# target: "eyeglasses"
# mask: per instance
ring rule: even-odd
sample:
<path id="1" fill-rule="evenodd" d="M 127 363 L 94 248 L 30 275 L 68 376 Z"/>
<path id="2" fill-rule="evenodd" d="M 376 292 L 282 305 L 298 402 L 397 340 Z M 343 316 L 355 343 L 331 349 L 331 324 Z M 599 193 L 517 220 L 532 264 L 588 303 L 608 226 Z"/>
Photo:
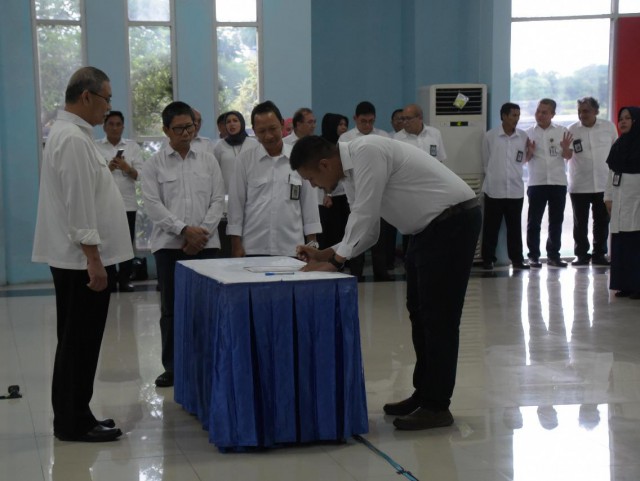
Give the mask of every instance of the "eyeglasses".
<path id="1" fill-rule="evenodd" d="M 195 125 L 192 123 L 183 126 L 179 126 L 171 127 L 172 132 L 177 135 L 183 135 L 185 131 L 189 133 L 193 132 L 195 129 Z"/>
<path id="2" fill-rule="evenodd" d="M 88 92 L 101 98 L 107 102 L 107 104 L 111 104 L 112 96 L 106 97 L 96 92 L 88 90 Z"/>

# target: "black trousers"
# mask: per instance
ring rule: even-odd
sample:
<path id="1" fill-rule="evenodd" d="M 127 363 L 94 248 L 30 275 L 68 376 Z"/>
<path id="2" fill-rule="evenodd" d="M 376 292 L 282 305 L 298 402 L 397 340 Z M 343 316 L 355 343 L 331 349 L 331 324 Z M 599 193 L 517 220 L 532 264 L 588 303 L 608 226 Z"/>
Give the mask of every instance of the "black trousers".
<path id="1" fill-rule="evenodd" d="M 320 219 L 322 227 L 322 233 L 317 236 L 321 250 L 339 243 L 343 238 L 346 225 L 350 212 L 349 206 L 346 195 L 341 195 L 332 197 L 332 206 L 328 208 L 320 204 L 319 209 Z"/>
<path id="2" fill-rule="evenodd" d="M 162 351 L 162 363 L 165 371 L 174 371 L 174 292 L 175 268 L 176 262 L 183 260 L 206 259 L 212 259 L 217 257 L 218 249 L 204 249 L 196 255 L 192 256 L 186 254 L 180 249 L 162 249 L 154 252 L 161 298 L 161 316 L 160 320 Z"/>
<path id="3" fill-rule="evenodd" d="M 93 387 L 102 340 L 107 317 L 111 290 L 107 289 L 100 292 L 96 292 L 88 288 L 89 277 L 87 270 L 73 270 L 51 267 L 56 297 L 57 331 L 57 343 L 52 382 L 52 403 L 54 415 L 54 433 L 70 437 L 86 433 L 98 424 L 89 406 L 93 393 Z M 112 265 L 106 268 L 109 275 L 115 270 Z"/>
<path id="4" fill-rule="evenodd" d="M 575 254 L 580 258 L 586 258 L 591 257 L 589 254 L 590 246 L 588 235 L 589 208 L 591 207 L 593 222 L 593 257 L 601 257 L 606 255 L 608 251 L 607 243 L 609 232 L 609 224 L 610 218 L 603 199 L 604 193 L 600 192 L 598 193 L 571 193 L 570 196 L 572 205 L 574 228 L 573 226 L 574 249 Z"/>
<path id="5" fill-rule="evenodd" d="M 455 384 L 459 343 L 459 326 L 467 287 L 482 222 L 480 206 L 463 211 L 441 222 L 431 224 L 422 232 L 410 238 L 405 260 L 407 279 L 407 306 L 412 326 L 412 338 L 416 356 L 416 363 L 413 376 L 414 396 L 418 398 L 422 407 L 432 410 L 444 410 L 449 407 Z"/>
<path id="6" fill-rule="evenodd" d="M 548 203 L 548 238 L 546 244 L 547 257 L 550 259 L 559 259 L 560 255 L 562 228 L 566 198 L 567 187 L 562 185 L 538 185 L 528 187 L 527 192 L 529 203 L 527 229 L 527 243 L 529 251 L 528 257 L 532 259 L 538 260 L 541 254 L 540 249 L 540 238 L 541 224 L 545 209 Z"/>
<path id="7" fill-rule="evenodd" d="M 523 261 L 523 248 L 521 222 L 521 217 L 523 205 L 523 198 L 516 199 L 502 198 L 492 198 L 485 194 L 484 197 L 484 206 L 482 240 L 482 257 L 485 262 L 496 262 L 495 253 L 499 237 L 499 233 L 503 218 L 505 220 L 507 235 L 507 249 L 510 260 L 515 263 Z"/>
<path id="8" fill-rule="evenodd" d="M 116 283 L 122 285 L 129 284 L 133 268 L 133 259 L 130 259 L 121 263 L 117 264 L 117 272 L 114 268 L 111 272 L 109 283 L 112 288 Z M 130 238 L 135 252 L 135 246 L 134 241 L 135 231 L 136 211 L 127 211 L 126 213 L 128 222 Z"/>

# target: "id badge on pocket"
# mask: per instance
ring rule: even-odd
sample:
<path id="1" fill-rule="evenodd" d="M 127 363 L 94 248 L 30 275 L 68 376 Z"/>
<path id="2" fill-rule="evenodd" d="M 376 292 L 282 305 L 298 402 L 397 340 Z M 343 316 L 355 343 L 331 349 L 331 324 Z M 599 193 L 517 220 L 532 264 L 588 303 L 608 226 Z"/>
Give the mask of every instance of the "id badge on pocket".
<path id="1" fill-rule="evenodd" d="M 434 157 L 437 157 L 437 145 L 430 145 L 430 155 Z"/>
<path id="2" fill-rule="evenodd" d="M 517 151 L 516 160 L 516 162 L 521 163 L 522 163 L 524 155 L 524 152 L 522 151 Z"/>
<path id="3" fill-rule="evenodd" d="M 579 153 L 583 152 L 583 148 L 581 139 L 576 139 L 578 140 L 574 140 L 573 144 L 574 150 L 575 153 Z"/>
<path id="4" fill-rule="evenodd" d="M 300 200 L 300 191 L 301 185 L 291 184 L 290 187 L 290 200 Z"/>
<path id="5" fill-rule="evenodd" d="M 621 180 L 621 173 L 614 173 L 612 183 L 613 186 L 620 186 Z"/>

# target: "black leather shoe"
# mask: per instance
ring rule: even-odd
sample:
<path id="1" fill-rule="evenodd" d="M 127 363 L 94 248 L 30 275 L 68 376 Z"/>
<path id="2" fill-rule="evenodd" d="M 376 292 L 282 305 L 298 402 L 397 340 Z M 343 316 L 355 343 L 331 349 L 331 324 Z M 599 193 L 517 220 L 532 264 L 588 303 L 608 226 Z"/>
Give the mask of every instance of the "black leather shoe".
<path id="1" fill-rule="evenodd" d="M 134 286 L 132 284 L 126 283 L 122 283 L 120 284 L 119 285 L 119 291 L 122 292 L 134 292 L 135 290 Z"/>
<path id="2" fill-rule="evenodd" d="M 522 270 L 526 270 L 530 269 L 530 264 L 523 260 L 522 261 L 516 262 L 512 262 L 512 267 L 513 269 Z"/>
<path id="3" fill-rule="evenodd" d="M 173 386 L 174 382 L 174 373 L 170 371 L 166 371 L 156 378 L 155 383 L 156 387 L 169 387 Z"/>
<path id="4" fill-rule="evenodd" d="M 567 263 L 563 261 L 559 258 L 549 258 L 547 261 L 547 265 L 555 267 L 565 268 L 569 265 Z"/>
<path id="5" fill-rule="evenodd" d="M 99 425 L 100 425 L 107 428 L 115 428 L 115 422 L 113 419 L 109 418 L 106 419 L 97 421 Z"/>
<path id="6" fill-rule="evenodd" d="M 586 266 L 590 264 L 590 258 L 588 257 L 579 257 L 570 264 L 573 266 Z"/>
<path id="7" fill-rule="evenodd" d="M 494 268 L 494 263 L 490 261 L 485 261 L 484 263 L 483 261 L 482 268 L 484 270 L 493 270 Z"/>
<path id="8" fill-rule="evenodd" d="M 410 397 L 400 402 L 384 404 L 383 409 L 386 415 L 404 416 L 410 414 L 420 408 L 419 400 L 413 397 Z"/>
<path id="9" fill-rule="evenodd" d="M 604 256 L 596 256 L 598 257 L 594 257 L 590 260 L 593 265 L 604 266 L 610 266 L 610 261 Z"/>
<path id="10" fill-rule="evenodd" d="M 529 264 L 530 268 L 541 268 L 542 266 L 541 262 L 537 259 L 529 258 Z"/>
<path id="11" fill-rule="evenodd" d="M 57 433 L 53 434 L 62 441 L 89 442 L 107 442 L 114 441 L 123 434 L 119 428 L 108 428 L 99 424 L 83 435 L 75 436 L 68 436 Z"/>
<path id="12" fill-rule="evenodd" d="M 431 411 L 425 408 L 421 408 L 411 414 L 403 417 L 396 418 L 393 423 L 396 428 L 400 430 L 421 430 L 449 426 L 453 424 L 454 420 L 452 415 L 448 409 L 443 411 Z"/>

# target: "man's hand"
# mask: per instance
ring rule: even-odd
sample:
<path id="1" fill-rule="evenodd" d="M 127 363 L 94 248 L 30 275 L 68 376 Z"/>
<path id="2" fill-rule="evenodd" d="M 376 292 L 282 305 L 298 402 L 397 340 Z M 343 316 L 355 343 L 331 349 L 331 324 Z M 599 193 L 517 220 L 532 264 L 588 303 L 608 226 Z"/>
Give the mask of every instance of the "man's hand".
<path id="1" fill-rule="evenodd" d="M 563 158 L 570 159 L 572 155 L 572 152 L 570 148 L 573 140 L 573 135 L 569 131 L 565 131 L 563 135 L 563 139 L 560 143 L 562 150 Z"/>
<path id="2" fill-rule="evenodd" d="M 185 240 L 185 244 L 183 247 L 183 251 L 187 246 L 191 252 L 196 251 L 192 255 L 196 254 L 205 248 L 208 242 L 209 238 L 209 233 L 207 229 L 201 227 L 193 226 L 186 226 L 182 234 Z"/>
<path id="3" fill-rule="evenodd" d="M 320 271 L 327 272 L 337 272 L 336 267 L 328 262 L 323 262 L 325 261 L 319 262 L 311 261 L 300 270 L 304 272 Z"/>
<path id="4" fill-rule="evenodd" d="M 87 270 L 89 278 L 88 288 L 94 291 L 98 292 L 102 291 L 108 287 L 108 275 L 102 263 L 97 245 L 91 245 L 79 244 L 82 250 L 87 259 Z"/>
<path id="5" fill-rule="evenodd" d="M 612 201 L 610 200 L 605 200 L 604 202 L 609 215 L 610 217 L 611 215 L 612 205 Z"/>
<path id="6" fill-rule="evenodd" d="M 229 236 L 231 243 L 231 256 L 235 258 L 245 257 L 246 253 L 242 243 L 242 238 L 239 236 Z"/>
<path id="7" fill-rule="evenodd" d="M 331 208 L 333 204 L 332 199 L 332 197 L 328 195 L 325 195 L 323 199 L 323 206 L 327 208 Z"/>
<path id="8" fill-rule="evenodd" d="M 527 163 L 533 156 L 535 151 L 535 142 L 528 138 L 527 140 L 526 147 L 527 152 L 526 153 L 526 159 Z"/>
<path id="9" fill-rule="evenodd" d="M 333 249 L 329 248 L 321 250 L 305 245 L 301 245 L 296 247 L 296 257 L 301 260 L 308 263 L 319 262 L 326 262 L 334 253 Z"/>

